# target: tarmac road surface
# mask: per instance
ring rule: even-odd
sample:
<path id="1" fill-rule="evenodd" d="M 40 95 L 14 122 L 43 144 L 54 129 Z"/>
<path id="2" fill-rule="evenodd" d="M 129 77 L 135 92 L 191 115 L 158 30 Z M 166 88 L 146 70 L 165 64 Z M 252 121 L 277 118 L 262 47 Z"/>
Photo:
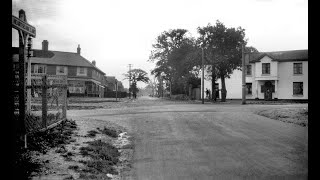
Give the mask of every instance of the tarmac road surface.
<path id="1" fill-rule="evenodd" d="M 184 179 L 308 179 L 308 128 L 292 124 L 274 120 L 254 114 L 252 110 L 268 106 L 264 105 L 247 105 L 243 106 L 235 104 L 163 104 L 154 106 L 150 105 L 123 109 L 105 109 L 74 111 L 68 111 L 69 116 L 76 116 L 113 122 L 125 127 L 135 136 L 135 147 L 132 176 L 126 178 L 141 180 L 147 179 L 154 180 L 161 179 L 165 180 Z M 144 101 L 152 101 L 154 98 L 149 98 Z"/>

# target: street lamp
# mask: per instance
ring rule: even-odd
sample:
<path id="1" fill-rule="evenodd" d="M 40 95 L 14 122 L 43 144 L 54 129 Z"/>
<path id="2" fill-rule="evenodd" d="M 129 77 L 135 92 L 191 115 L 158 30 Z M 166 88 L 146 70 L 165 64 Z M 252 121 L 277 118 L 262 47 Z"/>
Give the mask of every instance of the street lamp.
<path id="1" fill-rule="evenodd" d="M 31 85 L 31 61 L 30 59 L 31 55 L 32 39 L 29 35 L 27 42 L 27 56 L 28 60 L 27 75 L 27 85 L 30 87 Z M 29 88 L 27 90 L 27 112 L 31 113 L 31 88 Z"/>

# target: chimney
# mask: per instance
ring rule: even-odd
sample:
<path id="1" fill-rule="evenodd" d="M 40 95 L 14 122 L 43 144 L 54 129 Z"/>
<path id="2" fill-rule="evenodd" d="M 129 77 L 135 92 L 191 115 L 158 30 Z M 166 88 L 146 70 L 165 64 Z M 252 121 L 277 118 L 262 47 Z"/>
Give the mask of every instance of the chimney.
<path id="1" fill-rule="evenodd" d="M 81 55 L 80 54 L 81 49 L 79 44 L 78 43 L 77 54 Z"/>
<path id="2" fill-rule="evenodd" d="M 95 67 L 96 66 L 96 62 L 97 61 L 93 60 L 92 63 Z"/>
<path id="3" fill-rule="evenodd" d="M 43 40 L 42 45 L 42 50 L 44 51 L 48 51 L 48 41 L 47 40 Z"/>

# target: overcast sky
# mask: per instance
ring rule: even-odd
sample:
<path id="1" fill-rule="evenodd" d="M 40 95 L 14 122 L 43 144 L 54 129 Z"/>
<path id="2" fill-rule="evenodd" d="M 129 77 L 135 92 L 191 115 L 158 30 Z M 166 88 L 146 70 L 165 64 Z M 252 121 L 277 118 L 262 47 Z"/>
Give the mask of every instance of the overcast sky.
<path id="1" fill-rule="evenodd" d="M 128 64 L 133 64 L 133 68 L 140 68 L 150 73 L 155 64 L 147 61 L 156 38 L 161 32 L 179 28 L 187 29 L 193 37 L 198 37 L 197 28 L 205 26 L 210 22 L 213 26 L 218 19 L 228 27 L 241 27 L 245 29 L 248 46 L 252 46 L 261 51 L 280 51 L 285 50 L 308 49 L 308 0 L 303 0 L 12 0 L 12 14 L 18 17 L 18 10 L 23 9 L 26 13 L 28 23 L 36 27 L 37 33 L 36 37 L 33 41 L 33 49 L 41 49 L 42 40 L 49 40 L 49 50 L 75 52 L 79 43 L 81 50 L 81 55 L 90 61 L 95 60 L 98 67 L 109 76 L 114 76 L 123 82 L 124 86 L 128 88 L 128 81 L 123 79 L 123 73 L 128 72 Z M 13 28 L 12 33 L 13 46 L 18 47 L 18 33 Z"/>

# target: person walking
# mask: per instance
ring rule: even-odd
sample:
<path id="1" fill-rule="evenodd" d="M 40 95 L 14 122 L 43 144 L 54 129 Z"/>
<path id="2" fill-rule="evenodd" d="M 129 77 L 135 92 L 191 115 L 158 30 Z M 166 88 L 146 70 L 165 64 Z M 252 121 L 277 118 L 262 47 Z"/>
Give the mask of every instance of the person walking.
<path id="1" fill-rule="evenodd" d="M 55 88 L 54 87 L 52 95 L 53 99 L 52 98 L 51 107 L 53 104 L 55 100 L 57 106 L 57 108 L 59 104 L 58 101 L 59 95 L 58 90 L 59 89 Z"/>
<path id="2" fill-rule="evenodd" d="M 209 91 L 206 87 L 206 97 L 208 100 L 209 96 Z"/>

